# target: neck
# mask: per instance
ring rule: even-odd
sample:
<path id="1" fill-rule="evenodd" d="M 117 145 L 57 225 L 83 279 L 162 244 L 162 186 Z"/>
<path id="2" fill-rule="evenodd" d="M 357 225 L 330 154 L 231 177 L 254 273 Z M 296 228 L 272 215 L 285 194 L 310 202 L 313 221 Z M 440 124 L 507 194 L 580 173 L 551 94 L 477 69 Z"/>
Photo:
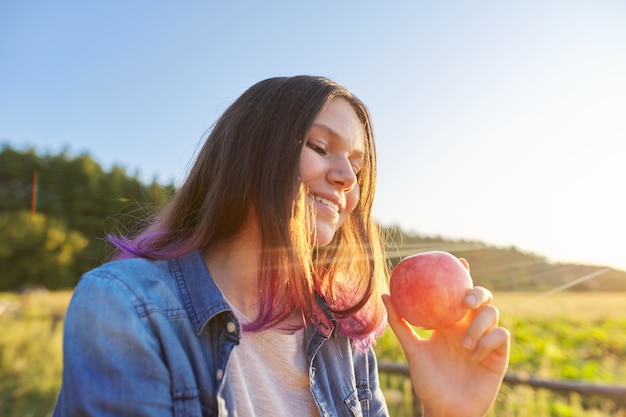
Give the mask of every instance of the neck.
<path id="1" fill-rule="evenodd" d="M 259 308 L 258 278 L 261 249 L 259 232 L 254 215 L 251 215 L 240 232 L 230 239 L 221 240 L 206 250 L 203 254 L 204 260 L 215 282 L 229 302 L 249 319 L 253 320 L 257 317 Z M 292 316 L 286 320 L 280 328 L 292 329 L 302 326 L 303 322 L 301 312 L 295 310 Z"/>
<path id="2" fill-rule="evenodd" d="M 245 225 L 239 233 L 230 239 L 219 241 L 206 250 L 203 255 L 204 260 L 213 278 L 218 286 L 230 303 L 249 318 L 256 317 L 258 309 L 258 277 L 260 250 L 260 240 L 258 230 L 253 219 L 249 218 Z"/>

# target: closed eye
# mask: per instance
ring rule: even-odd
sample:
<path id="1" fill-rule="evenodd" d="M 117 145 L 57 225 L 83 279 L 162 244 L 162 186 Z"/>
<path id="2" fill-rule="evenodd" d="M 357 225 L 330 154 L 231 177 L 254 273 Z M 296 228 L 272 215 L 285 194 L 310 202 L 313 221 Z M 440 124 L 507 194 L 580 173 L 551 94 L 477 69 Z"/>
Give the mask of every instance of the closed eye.
<path id="1" fill-rule="evenodd" d="M 327 155 L 327 153 L 325 149 L 319 146 L 318 146 L 311 142 L 307 142 L 306 145 L 308 147 L 314 151 L 315 152 L 323 156 Z"/>

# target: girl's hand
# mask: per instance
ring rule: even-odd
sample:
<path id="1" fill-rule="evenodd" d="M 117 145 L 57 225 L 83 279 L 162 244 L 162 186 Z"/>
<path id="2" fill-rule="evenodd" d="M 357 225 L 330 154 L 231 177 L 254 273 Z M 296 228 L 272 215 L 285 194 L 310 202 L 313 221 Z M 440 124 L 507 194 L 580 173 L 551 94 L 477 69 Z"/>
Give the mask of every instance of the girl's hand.
<path id="1" fill-rule="evenodd" d="M 423 404 L 425 417 L 476 417 L 485 415 L 493 403 L 499 391 L 508 364 L 510 345 L 510 333 L 498 325 L 499 312 L 491 303 L 493 297 L 491 292 L 481 287 L 475 287 L 469 291 L 464 300 L 465 304 L 470 310 L 462 320 L 450 326 L 433 331 L 429 339 L 421 338 L 413 329 L 396 311 L 387 294 L 382 296 L 387 309 L 389 324 L 400 341 L 410 369 L 410 374 L 415 392 Z"/>

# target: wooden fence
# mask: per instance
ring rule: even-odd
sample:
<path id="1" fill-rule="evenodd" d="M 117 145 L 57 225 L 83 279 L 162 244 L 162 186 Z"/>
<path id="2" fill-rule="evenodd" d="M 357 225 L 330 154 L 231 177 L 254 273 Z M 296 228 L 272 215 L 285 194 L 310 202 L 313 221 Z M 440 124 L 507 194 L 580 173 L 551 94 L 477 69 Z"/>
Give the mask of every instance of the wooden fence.
<path id="1" fill-rule="evenodd" d="M 523 385 L 528 386 L 534 389 L 544 389 L 569 395 L 574 393 L 583 396 L 591 396 L 609 399 L 614 401 L 620 409 L 626 408 L 626 386 L 615 386 L 584 383 L 579 381 L 549 380 L 545 380 L 533 377 L 525 377 L 509 373 L 504 376 L 504 384 L 513 385 Z M 406 364 L 382 361 L 378 366 L 380 374 L 394 374 L 409 378 L 409 370 Z M 423 413 L 421 403 L 417 397 L 413 395 L 412 413 L 413 417 L 422 417 Z"/>

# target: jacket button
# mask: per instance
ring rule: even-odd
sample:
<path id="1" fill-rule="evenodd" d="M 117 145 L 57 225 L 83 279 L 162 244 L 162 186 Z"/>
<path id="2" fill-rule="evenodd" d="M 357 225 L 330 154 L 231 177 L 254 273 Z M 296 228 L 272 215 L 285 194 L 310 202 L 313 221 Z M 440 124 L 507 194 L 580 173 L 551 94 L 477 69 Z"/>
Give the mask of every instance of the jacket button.
<path id="1" fill-rule="evenodd" d="M 223 377 L 224 371 L 222 369 L 218 369 L 216 373 L 216 376 L 217 380 L 221 380 Z"/>
<path id="2" fill-rule="evenodd" d="M 230 321 L 231 322 L 228 322 L 226 326 L 226 330 L 230 333 L 234 333 L 236 330 L 236 326 L 234 322 Z"/>

